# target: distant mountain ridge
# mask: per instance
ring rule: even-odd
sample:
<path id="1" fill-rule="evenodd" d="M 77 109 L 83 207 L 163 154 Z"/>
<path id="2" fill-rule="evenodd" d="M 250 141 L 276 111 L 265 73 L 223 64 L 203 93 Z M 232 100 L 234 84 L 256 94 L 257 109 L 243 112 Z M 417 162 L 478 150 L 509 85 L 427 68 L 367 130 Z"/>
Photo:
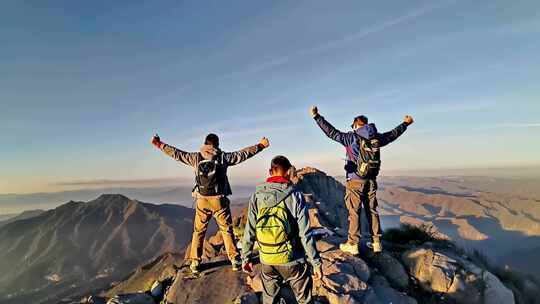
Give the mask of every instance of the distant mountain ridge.
<path id="1" fill-rule="evenodd" d="M 193 203 L 192 194 L 193 186 L 190 184 L 186 185 L 157 187 L 144 187 L 136 188 L 122 187 L 72 190 L 68 191 L 45 193 L 17 194 L 0 194 L 0 214 L 15 214 L 32 209 L 49 209 L 57 207 L 63 202 L 70 201 L 88 201 L 93 199 L 104 193 L 114 193 L 119 194 L 142 201 L 148 201 L 154 203 L 172 203 L 181 205 L 187 207 L 191 207 Z M 233 198 L 248 197 L 255 186 L 237 185 L 233 187 Z"/>
<path id="2" fill-rule="evenodd" d="M 425 178 L 410 177 L 382 178 L 379 194 L 379 201 L 384 227 L 394 226 L 400 223 L 433 225 L 438 231 L 446 235 L 461 246 L 480 250 L 493 261 L 540 277 L 540 265 L 534 257 L 540 243 L 540 182 L 536 180 L 506 179 L 470 177 Z"/>
<path id="3" fill-rule="evenodd" d="M 0 303 L 53 303 L 60 298 L 105 286 L 111 282 L 122 278 L 138 265 L 168 251 L 179 251 L 190 241 L 193 213 L 192 209 L 175 205 L 156 205 L 144 203 L 119 195 L 103 195 L 88 203 L 72 201 L 33 217 L 12 222 L 0 228 Z"/>
<path id="4" fill-rule="evenodd" d="M 22 213 L 11 216 L 4 220 L 0 221 L 0 227 L 4 226 L 10 223 L 20 220 L 22 220 L 40 215 L 46 211 L 39 209 L 35 210 L 31 210 L 23 211 Z"/>

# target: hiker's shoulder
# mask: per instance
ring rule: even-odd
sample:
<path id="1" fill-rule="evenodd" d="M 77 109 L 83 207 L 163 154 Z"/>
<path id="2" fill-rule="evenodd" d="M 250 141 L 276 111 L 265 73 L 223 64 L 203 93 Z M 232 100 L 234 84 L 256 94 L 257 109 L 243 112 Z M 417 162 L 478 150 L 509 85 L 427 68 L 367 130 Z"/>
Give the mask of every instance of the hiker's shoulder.
<path id="1" fill-rule="evenodd" d="M 258 192 L 263 192 L 268 191 L 270 185 L 271 184 L 267 182 L 263 182 L 258 184 L 257 183 L 255 190 L 255 194 L 260 193 Z"/>
<path id="2" fill-rule="evenodd" d="M 288 184 L 268 182 L 263 182 L 265 183 L 258 184 L 255 191 L 254 195 L 255 197 L 260 196 L 266 196 L 271 195 L 281 196 L 285 194 L 286 196 L 290 196 L 289 194 L 295 193 L 295 189 L 293 185 Z"/>
<path id="3" fill-rule="evenodd" d="M 291 185 L 282 183 L 274 182 L 270 182 L 266 181 L 261 183 L 256 186 L 256 190 L 267 191 L 282 191 L 287 189 Z"/>
<path id="4" fill-rule="evenodd" d="M 302 208 L 305 206 L 306 202 L 304 198 L 304 194 L 300 191 L 296 189 L 294 189 L 289 197 L 298 207 Z"/>

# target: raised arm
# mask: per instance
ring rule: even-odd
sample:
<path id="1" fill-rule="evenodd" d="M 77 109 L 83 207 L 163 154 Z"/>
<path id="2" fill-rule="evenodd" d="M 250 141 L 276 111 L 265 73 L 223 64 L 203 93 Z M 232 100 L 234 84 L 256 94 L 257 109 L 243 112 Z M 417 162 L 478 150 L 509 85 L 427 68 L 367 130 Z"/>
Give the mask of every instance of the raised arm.
<path id="1" fill-rule="evenodd" d="M 226 163 L 230 166 L 236 165 L 241 163 L 252 157 L 263 150 L 269 146 L 269 142 L 267 138 L 263 138 L 257 145 L 247 147 L 238 151 L 232 152 L 228 152 L 224 153 L 224 158 Z"/>
<path id="2" fill-rule="evenodd" d="M 294 214 L 298 224 L 299 232 L 300 239 L 305 251 L 309 261 L 314 268 L 319 268 L 321 265 L 321 260 L 318 252 L 315 245 L 315 241 L 313 236 L 310 232 L 310 227 L 308 210 L 303 196 L 301 192 L 297 192 L 293 194 L 293 198 L 296 202 L 295 207 Z"/>
<path id="3" fill-rule="evenodd" d="M 250 262 L 252 258 L 252 252 L 254 244 L 256 239 L 255 234 L 256 236 L 256 226 L 255 228 L 256 222 L 257 213 L 256 206 L 256 198 L 254 194 L 250 200 L 248 206 L 248 217 L 244 231 L 242 242 L 241 257 L 242 255 L 242 264 L 244 265 Z"/>
<path id="4" fill-rule="evenodd" d="M 324 117 L 319 114 L 317 107 L 312 107 L 311 112 L 313 117 L 323 132 L 331 139 L 335 141 L 340 143 L 345 146 L 350 146 L 355 142 L 356 138 L 353 132 L 347 132 L 347 133 L 337 130 L 334 126 L 324 119 Z"/>
<path id="5" fill-rule="evenodd" d="M 406 131 L 408 126 L 414 122 L 413 118 L 410 116 L 405 116 L 404 122 L 403 122 L 391 131 L 381 134 L 380 139 L 380 145 L 381 147 L 387 145 L 392 142 L 396 140 L 398 138 Z"/>
<path id="6" fill-rule="evenodd" d="M 198 153 L 196 152 L 186 152 L 165 143 L 160 140 L 159 136 L 155 135 L 152 139 L 152 144 L 157 148 L 164 152 L 167 155 L 174 159 L 187 165 L 192 167 L 196 166 Z"/>

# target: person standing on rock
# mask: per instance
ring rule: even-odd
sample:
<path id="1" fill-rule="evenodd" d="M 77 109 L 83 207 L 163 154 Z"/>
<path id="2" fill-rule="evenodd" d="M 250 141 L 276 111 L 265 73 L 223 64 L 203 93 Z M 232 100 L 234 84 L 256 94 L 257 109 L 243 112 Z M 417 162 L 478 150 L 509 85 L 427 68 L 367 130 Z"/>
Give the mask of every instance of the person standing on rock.
<path id="1" fill-rule="evenodd" d="M 362 205 L 366 213 L 373 252 L 378 253 L 382 251 L 380 218 L 377 209 L 378 204 L 376 194 L 378 185 L 376 180 L 381 166 L 380 149 L 399 138 L 414 121 L 411 116 L 405 116 L 404 121 L 391 131 L 379 134 L 374 123 L 368 123 L 368 118 L 362 115 L 355 117 L 351 126 L 353 130 L 346 132 L 341 132 L 334 127 L 320 115 L 317 107 L 312 106 L 310 112 L 317 124 L 328 137 L 344 146 L 346 150 L 346 163 L 345 167 L 347 181 L 346 188 L 345 201 L 349 216 L 349 224 L 348 239 L 346 243 L 340 245 L 341 250 L 355 255 L 359 253 L 359 245 L 361 237 L 361 227 L 360 220 Z"/>
<path id="2" fill-rule="evenodd" d="M 289 284 L 299 304 L 313 303 L 312 294 L 312 287 L 313 283 L 306 260 L 306 256 L 312 267 L 315 279 L 322 279 L 321 260 L 315 246 L 315 241 L 310 231 L 309 216 L 303 194 L 295 188 L 290 179 L 290 174 L 292 166 L 289 160 L 283 156 L 277 156 L 272 160 L 269 172 L 271 176 L 267 179 L 266 183 L 259 185 L 250 200 L 248 208 L 248 217 L 244 233 L 242 245 L 243 270 L 249 273 L 253 272 L 252 259 L 252 250 L 256 242 L 259 249 L 259 257 L 262 265 L 261 276 L 263 287 L 263 304 L 277 304 L 280 289 L 283 284 Z"/>
<path id="3" fill-rule="evenodd" d="M 270 145 L 267 138 L 263 137 L 258 144 L 243 149 L 235 152 L 223 152 L 219 147 L 219 137 L 214 134 L 208 134 L 199 152 L 186 152 L 165 143 L 156 135 L 152 139 L 151 143 L 167 155 L 182 163 L 194 168 L 196 178 L 196 184 L 192 194 L 196 200 L 196 209 L 190 255 L 191 259 L 190 269 L 194 274 L 199 273 L 199 267 L 202 255 L 205 235 L 211 218 L 215 218 L 223 237 L 224 244 L 234 272 L 240 270 L 241 264 L 240 256 L 236 247 L 233 231 L 232 218 L 228 196 L 232 194 L 227 175 L 227 167 L 239 164 L 252 157 Z"/>

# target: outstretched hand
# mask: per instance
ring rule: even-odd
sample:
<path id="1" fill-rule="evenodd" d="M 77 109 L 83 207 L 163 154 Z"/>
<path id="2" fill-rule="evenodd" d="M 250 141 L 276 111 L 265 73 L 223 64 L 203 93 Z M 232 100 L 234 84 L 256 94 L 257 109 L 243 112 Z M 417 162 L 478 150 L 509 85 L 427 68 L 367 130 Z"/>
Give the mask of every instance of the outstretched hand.
<path id="1" fill-rule="evenodd" d="M 317 106 L 311 106 L 310 111 L 310 115 L 311 113 L 312 117 L 314 117 L 320 114 L 319 113 Z"/>
<path id="2" fill-rule="evenodd" d="M 152 137 L 151 144 L 157 147 L 157 148 L 161 148 L 162 143 L 159 136 L 157 134 Z"/>
<path id="3" fill-rule="evenodd" d="M 253 264 L 250 262 L 243 264 L 242 269 L 245 273 L 252 274 L 253 272 Z"/>
<path id="4" fill-rule="evenodd" d="M 413 117 L 409 115 L 406 115 L 404 119 L 404 121 L 407 125 L 411 125 L 414 121 Z"/>
<path id="5" fill-rule="evenodd" d="M 267 148 L 270 144 L 268 138 L 264 137 L 260 140 L 259 144 L 264 148 Z"/>

